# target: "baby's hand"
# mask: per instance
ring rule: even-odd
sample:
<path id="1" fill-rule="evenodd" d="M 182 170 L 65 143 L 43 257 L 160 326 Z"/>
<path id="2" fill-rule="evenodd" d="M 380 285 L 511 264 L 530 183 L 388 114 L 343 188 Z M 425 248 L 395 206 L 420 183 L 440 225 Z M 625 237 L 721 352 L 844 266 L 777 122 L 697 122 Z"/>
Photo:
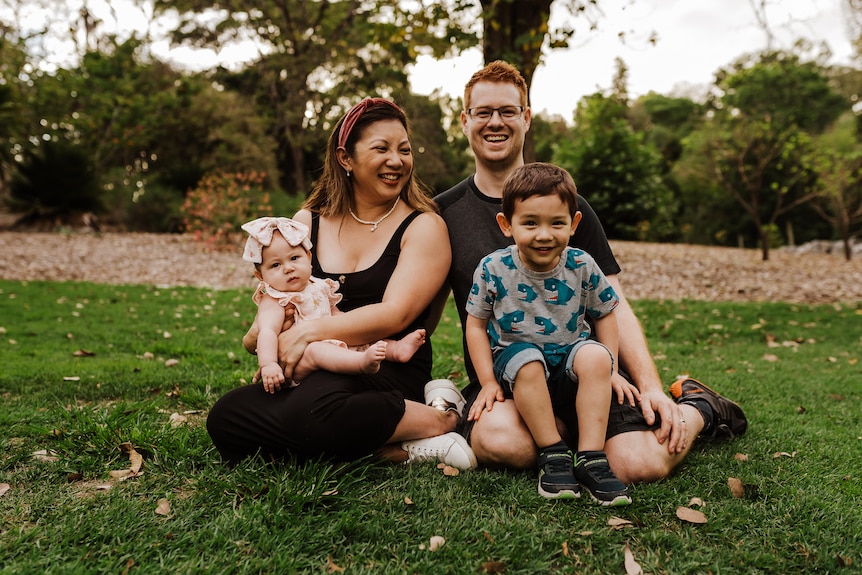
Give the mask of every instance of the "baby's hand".
<path id="1" fill-rule="evenodd" d="M 283 371 L 278 363 L 273 362 L 262 366 L 259 371 L 265 391 L 272 393 L 281 389 L 281 385 L 285 380 Z"/>

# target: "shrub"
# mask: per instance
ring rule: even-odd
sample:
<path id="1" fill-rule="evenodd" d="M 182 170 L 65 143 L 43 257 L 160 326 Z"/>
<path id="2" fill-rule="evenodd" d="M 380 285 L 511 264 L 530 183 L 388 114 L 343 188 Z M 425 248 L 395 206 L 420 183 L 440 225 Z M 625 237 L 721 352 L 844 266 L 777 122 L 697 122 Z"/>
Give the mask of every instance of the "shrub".
<path id="1" fill-rule="evenodd" d="M 270 201 L 269 193 L 262 190 L 265 174 L 259 172 L 229 173 L 218 172 L 205 175 L 194 189 L 189 192 L 181 210 L 185 232 L 193 235 L 196 240 L 203 243 L 208 249 L 217 250 L 237 247 L 243 235 L 240 226 L 247 221 L 258 217 L 272 215 L 273 211 Z"/>

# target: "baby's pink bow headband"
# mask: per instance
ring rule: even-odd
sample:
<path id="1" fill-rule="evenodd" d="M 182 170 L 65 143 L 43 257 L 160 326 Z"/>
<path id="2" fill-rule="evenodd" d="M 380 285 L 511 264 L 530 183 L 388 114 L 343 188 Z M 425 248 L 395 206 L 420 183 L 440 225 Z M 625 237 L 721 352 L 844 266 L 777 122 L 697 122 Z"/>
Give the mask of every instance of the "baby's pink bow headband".
<path id="1" fill-rule="evenodd" d="M 281 217 L 262 217 L 242 225 L 241 228 L 249 234 L 243 253 L 243 260 L 255 263 L 262 263 L 262 248 L 270 245 L 274 231 L 278 230 L 290 246 L 302 245 L 307 250 L 311 250 L 312 244 L 308 236 L 308 228 L 305 224 L 289 218 Z"/>

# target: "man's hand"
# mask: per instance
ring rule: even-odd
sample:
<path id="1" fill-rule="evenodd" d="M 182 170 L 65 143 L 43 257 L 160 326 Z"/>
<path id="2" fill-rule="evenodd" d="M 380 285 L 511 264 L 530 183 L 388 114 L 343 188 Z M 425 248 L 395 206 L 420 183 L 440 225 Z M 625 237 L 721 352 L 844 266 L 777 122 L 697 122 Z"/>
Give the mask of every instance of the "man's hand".
<path id="1" fill-rule="evenodd" d="M 656 414 L 660 420 L 660 428 L 655 431 L 656 437 L 660 444 L 667 442 L 668 452 L 672 454 L 683 452 L 685 448 L 686 435 L 681 411 L 678 405 L 669 397 L 662 392 L 647 392 L 641 394 L 640 405 L 647 424 L 652 425 L 656 420 Z"/>

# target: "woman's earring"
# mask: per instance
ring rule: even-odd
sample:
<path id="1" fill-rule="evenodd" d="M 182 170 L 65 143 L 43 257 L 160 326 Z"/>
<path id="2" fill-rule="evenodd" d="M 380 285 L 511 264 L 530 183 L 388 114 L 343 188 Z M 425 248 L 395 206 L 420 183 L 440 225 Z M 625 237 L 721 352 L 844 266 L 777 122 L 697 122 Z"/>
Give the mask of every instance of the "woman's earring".
<path id="1" fill-rule="evenodd" d="M 346 175 L 349 179 L 351 177 L 351 173 L 352 173 L 350 169 L 346 169 Z"/>

